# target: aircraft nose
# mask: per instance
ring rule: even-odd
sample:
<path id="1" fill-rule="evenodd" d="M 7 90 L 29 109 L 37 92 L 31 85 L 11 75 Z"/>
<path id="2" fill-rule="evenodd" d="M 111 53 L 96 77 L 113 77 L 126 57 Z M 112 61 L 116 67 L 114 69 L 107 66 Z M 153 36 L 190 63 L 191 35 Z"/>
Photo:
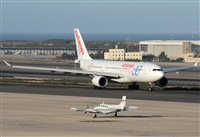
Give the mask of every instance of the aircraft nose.
<path id="1" fill-rule="evenodd" d="M 158 73 L 158 77 L 161 78 L 165 75 L 164 74 L 163 71 L 159 71 Z"/>

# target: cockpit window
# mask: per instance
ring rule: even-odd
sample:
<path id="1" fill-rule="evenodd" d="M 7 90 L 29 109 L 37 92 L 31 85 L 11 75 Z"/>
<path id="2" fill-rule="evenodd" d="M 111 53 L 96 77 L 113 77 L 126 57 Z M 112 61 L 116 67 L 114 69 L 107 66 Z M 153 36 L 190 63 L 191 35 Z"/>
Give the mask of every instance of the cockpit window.
<path id="1" fill-rule="evenodd" d="M 153 71 L 162 71 L 162 69 L 153 69 Z"/>

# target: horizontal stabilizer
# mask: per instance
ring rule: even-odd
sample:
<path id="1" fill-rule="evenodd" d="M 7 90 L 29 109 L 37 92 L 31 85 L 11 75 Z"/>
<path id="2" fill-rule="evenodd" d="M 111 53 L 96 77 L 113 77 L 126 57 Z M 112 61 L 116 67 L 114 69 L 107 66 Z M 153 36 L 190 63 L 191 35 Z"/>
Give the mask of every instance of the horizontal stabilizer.
<path id="1" fill-rule="evenodd" d="M 126 111 L 138 109 L 139 107 L 134 106 L 130 106 L 128 107 L 124 107 L 124 110 L 122 111 Z"/>
<path id="2" fill-rule="evenodd" d="M 132 109 L 133 110 L 139 108 L 135 106 L 129 106 L 128 110 L 129 108 L 129 110 Z"/>
<path id="3" fill-rule="evenodd" d="M 4 59 L 3 61 L 7 66 L 11 67 L 13 66 L 6 61 Z"/>

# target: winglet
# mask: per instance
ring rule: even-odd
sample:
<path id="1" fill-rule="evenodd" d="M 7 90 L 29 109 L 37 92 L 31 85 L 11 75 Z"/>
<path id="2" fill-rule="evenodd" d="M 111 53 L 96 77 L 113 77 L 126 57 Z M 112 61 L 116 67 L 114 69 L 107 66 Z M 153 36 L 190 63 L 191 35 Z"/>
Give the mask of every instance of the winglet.
<path id="1" fill-rule="evenodd" d="M 138 109 L 139 107 L 134 106 L 130 106 L 129 109 L 135 110 L 133 109 Z"/>
<path id="2" fill-rule="evenodd" d="M 3 61 L 7 66 L 11 67 L 13 66 L 4 60 Z"/>
<path id="3" fill-rule="evenodd" d="M 195 62 L 194 66 L 197 67 L 198 66 L 198 62 Z"/>

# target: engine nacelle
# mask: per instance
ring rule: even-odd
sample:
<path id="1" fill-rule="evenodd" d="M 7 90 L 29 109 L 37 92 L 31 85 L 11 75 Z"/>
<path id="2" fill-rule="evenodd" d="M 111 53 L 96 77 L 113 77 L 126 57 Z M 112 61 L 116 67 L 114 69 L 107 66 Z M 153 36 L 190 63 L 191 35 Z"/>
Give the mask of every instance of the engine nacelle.
<path id="1" fill-rule="evenodd" d="M 155 82 L 155 84 L 156 86 L 163 87 L 167 85 L 168 83 L 168 79 L 166 77 L 162 77 L 160 80 Z"/>
<path id="2" fill-rule="evenodd" d="M 108 83 L 108 81 L 106 77 L 100 76 L 95 76 L 92 80 L 93 85 L 94 85 L 98 87 L 105 87 Z"/>

